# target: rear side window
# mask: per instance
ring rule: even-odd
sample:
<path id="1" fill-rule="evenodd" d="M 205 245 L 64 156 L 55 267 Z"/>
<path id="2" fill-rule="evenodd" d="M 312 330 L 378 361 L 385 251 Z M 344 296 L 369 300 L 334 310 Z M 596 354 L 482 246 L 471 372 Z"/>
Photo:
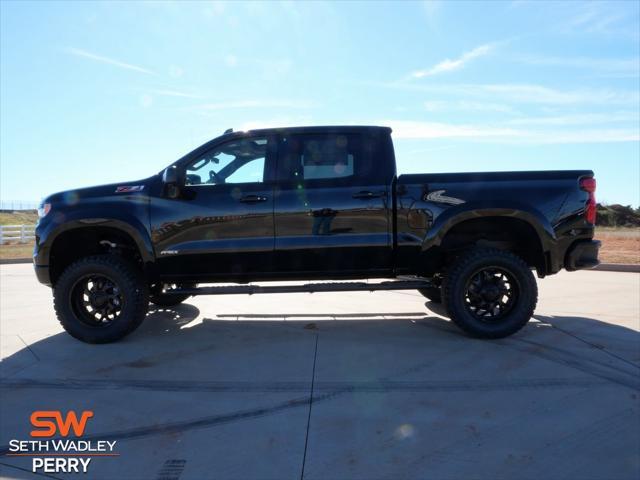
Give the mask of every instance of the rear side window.
<path id="1" fill-rule="evenodd" d="M 335 185 L 366 183 L 377 181 L 380 176 L 376 168 L 384 169 L 392 159 L 378 159 L 379 155 L 378 143 L 375 138 L 361 134 L 312 134 L 288 135 L 283 138 L 278 163 L 279 178 L 284 181 L 301 182 L 308 184 Z"/>
<path id="2" fill-rule="evenodd" d="M 302 142 L 297 171 L 302 171 L 302 177 L 307 180 L 316 179 L 339 178 L 354 176 L 354 152 L 348 148 L 348 142 L 346 136 L 338 136 L 334 138 L 308 139 Z"/>

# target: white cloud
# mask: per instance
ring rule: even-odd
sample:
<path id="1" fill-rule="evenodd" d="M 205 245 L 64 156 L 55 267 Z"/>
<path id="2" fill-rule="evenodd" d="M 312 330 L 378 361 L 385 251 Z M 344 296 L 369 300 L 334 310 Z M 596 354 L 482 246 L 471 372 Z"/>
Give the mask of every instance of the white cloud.
<path id="1" fill-rule="evenodd" d="M 231 109 L 260 108 L 280 108 L 299 109 L 314 108 L 317 104 L 304 100 L 296 100 L 275 99 L 271 100 L 243 100 L 223 102 L 202 104 L 192 107 L 196 110 L 205 111 L 209 111 Z"/>
<path id="2" fill-rule="evenodd" d="M 637 17 L 633 14 L 634 2 L 618 2 L 615 9 L 612 2 L 585 2 L 578 5 L 581 11 L 569 18 L 562 18 L 561 23 L 557 27 L 560 32 L 567 33 L 611 35 L 620 35 L 632 38 L 638 40 Z M 629 9 L 625 12 L 619 10 L 629 5 Z M 573 12 L 575 8 L 569 9 Z"/>
<path id="3" fill-rule="evenodd" d="M 282 116 L 271 118 L 267 120 L 246 122 L 239 127 L 240 131 L 268 128 L 285 128 L 294 125 L 298 126 L 303 125 L 309 126 L 316 125 L 321 125 L 314 122 L 310 116 L 302 115 L 304 116 L 296 116 L 292 117 L 288 116 Z"/>
<path id="4" fill-rule="evenodd" d="M 584 89 L 562 90 L 535 84 L 442 84 L 428 85 L 405 82 L 376 84 L 383 87 L 406 90 L 427 92 L 433 94 L 478 98 L 482 101 L 499 102 L 514 102 L 551 105 L 572 105 L 587 104 L 610 105 L 637 105 L 640 100 L 640 92 L 631 90 L 597 89 Z"/>
<path id="5" fill-rule="evenodd" d="M 510 113 L 518 113 L 512 106 L 506 104 L 459 100 L 457 101 L 434 100 L 425 102 L 424 105 L 425 109 L 430 112 L 456 111 L 475 112 L 487 112 Z"/>
<path id="6" fill-rule="evenodd" d="M 152 90 L 151 93 L 161 96 L 177 97 L 188 98 L 192 98 L 196 99 L 203 98 L 202 96 L 185 92 L 174 90 L 165 90 L 159 89 L 157 90 Z"/>
<path id="7" fill-rule="evenodd" d="M 564 90 L 559 90 L 539 85 L 523 84 L 491 84 L 479 86 L 476 93 L 491 93 L 515 101 L 531 103 L 564 104 L 578 104 L 582 103 L 605 104 L 623 104 L 627 105 L 634 102 L 637 103 L 640 97 L 638 92 L 603 89 L 596 90 L 592 89 Z"/>
<path id="8" fill-rule="evenodd" d="M 574 57 L 536 56 L 528 55 L 514 56 L 514 60 L 523 63 L 533 65 L 538 65 L 568 67 L 590 69 L 606 73 L 619 73 L 625 75 L 639 76 L 640 72 L 640 57 L 626 59 L 608 58 Z"/>
<path id="9" fill-rule="evenodd" d="M 486 143 L 507 144 L 519 144 L 530 145 L 580 143 L 603 143 L 640 141 L 640 133 L 637 128 L 615 128 L 563 130 L 542 128 L 537 130 L 528 127 L 526 130 L 500 125 L 472 124 L 455 124 L 417 121 L 393 120 L 386 120 L 377 123 L 392 127 L 394 138 L 403 139 L 456 139 Z"/>
<path id="10" fill-rule="evenodd" d="M 475 48 L 472 50 L 465 53 L 457 59 L 446 59 L 443 61 L 428 69 L 414 72 L 411 75 L 412 78 L 422 78 L 456 70 L 463 68 L 466 63 L 476 58 L 489 54 L 494 48 L 494 44 L 485 44 Z"/>
<path id="11" fill-rule="evenodd" d="M 383 125 L 389 125 L 393 130 L 394 137 L 399 138 L 429 139 L 446 138 L 475 138 L 498 137 L 505 137 L 514 136 L 518 134 L 517 130 L 511 128 L 487 126 L 483 125 L 465 125 L 431 122 L 396 120 L 378 122 Z"/>
<path id="12" fill-rule="evenodd" d="M 145 68 L 136 65 L 130 64 L 117 60 L 107 57 L 95 54 L 82 49 L 74 48 L 66 48 L 66 53 L 76 56 L 85 58 L 93 60 L 99 62 L 108 64 L 124 69 L 126 69 L 146 74 L 155 75 L 155 73 Z"/>
<path id="13" fill-rule="evenodd" d="M 638 112 L 624 112 L 598 113 L 587 113 L 568 115 L 537 117 L 528 117 L 509 120 L 507 123 L 513 125 L 532 125 L 555 126 L 588 125 L 616 123 L 626 122 L 638 124 L 640 120 Z"/>
<path id="14" fill-rule="evenodd" d="M 442 7 L 442 2 L 439 0 L 424 0 L 422 4 L 423 8 L 429 28 L 436 29 L 438 25 L 439 14 Z"/>

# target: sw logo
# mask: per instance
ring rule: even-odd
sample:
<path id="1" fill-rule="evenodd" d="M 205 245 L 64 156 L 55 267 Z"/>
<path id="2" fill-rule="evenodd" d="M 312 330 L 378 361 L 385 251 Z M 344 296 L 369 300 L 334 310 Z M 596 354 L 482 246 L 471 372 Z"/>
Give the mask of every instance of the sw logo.
<path id="1" fill-rule="evenodd" d="M 31 414 L 30 419 L 32 425 L 41 430 L 31 430 L 31 437 L 51 437 L 55 436 L 57 432 L 63 437 L 68 437 L 72 429 L 77 438 L 83 435 L 88 419 L 94 416 L 93 411 L 83 411 L 79 419 L 74 411 L 69 411 L 64 419 L 61 411 L 36 411 Z"/>
<path id="2" fill-rule="evenodd" d="M 107 440 L 83 439 L 89 419 L 94 417 L 93 411 L 87 410 L 83 411 L 79 414 L 74 411 L 62 412 L 58 410 L 41 410 L 32 412 L 29 418 L 33 429 L 30 433 L 32 440 L 22 440 L 14 439 L 10 440 L 8 456 L 31 457 L 33 473 L 87 473 L 90 464 L 94 457 L 117 457 L 121 454 L 115 452 L 116 440 Z"/>

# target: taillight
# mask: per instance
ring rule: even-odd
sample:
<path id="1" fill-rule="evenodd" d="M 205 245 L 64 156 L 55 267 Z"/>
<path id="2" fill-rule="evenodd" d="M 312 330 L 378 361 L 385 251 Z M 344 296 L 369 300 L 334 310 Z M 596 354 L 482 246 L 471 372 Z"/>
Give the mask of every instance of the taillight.
<path id="1" fill-rule="evenodd" d="M 596 221 L 596 217 L 597 207 L 595 196 L 596 186 L 596 182 L 595 178 L 582 178 L 580 181 L 580 188 L 584 191 L 588 192 L 589 196 L 587 202 L 585 212 L 585 218 L 588 223 L 595 225 Z"/>

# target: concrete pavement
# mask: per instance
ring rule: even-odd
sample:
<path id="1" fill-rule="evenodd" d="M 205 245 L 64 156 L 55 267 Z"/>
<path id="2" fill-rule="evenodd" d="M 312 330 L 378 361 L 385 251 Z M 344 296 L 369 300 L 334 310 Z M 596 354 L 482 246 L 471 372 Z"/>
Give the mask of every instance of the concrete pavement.
<path id="1" fill-rule="evenodd" d="M 35 410 L 93 410 L 84 439 L 116 441 L 117 457 L 92 458 L 89 478 L 235 478 L 390 478 L 638 479 L 640 471 L 640 274 L 630 273 L 587 272 L 565 273 L 539 281 L 540 299 L 535 319 L 519 334 L 499 341 L 480 341 L 466 337 L 417 292 L 337 293 L 207 297 L 193 298 L 175 309 L 153 310 L 140 329 L 120 343 L 96 346 L 82 344 L 61 331 L 54 316 L 49 288 L 38 285 L 29 265 L 0 266 L 0 330 L 1 346 L 0 449 L 6 452 L 10 439 L 30 439 L 29 415 Z M 31 458 L 1 456 L 0 473 L 4 478 L 42 478 L 31 473 Z M 70 478 L 74 475 L 50 474 L 55 478 Z"/>

